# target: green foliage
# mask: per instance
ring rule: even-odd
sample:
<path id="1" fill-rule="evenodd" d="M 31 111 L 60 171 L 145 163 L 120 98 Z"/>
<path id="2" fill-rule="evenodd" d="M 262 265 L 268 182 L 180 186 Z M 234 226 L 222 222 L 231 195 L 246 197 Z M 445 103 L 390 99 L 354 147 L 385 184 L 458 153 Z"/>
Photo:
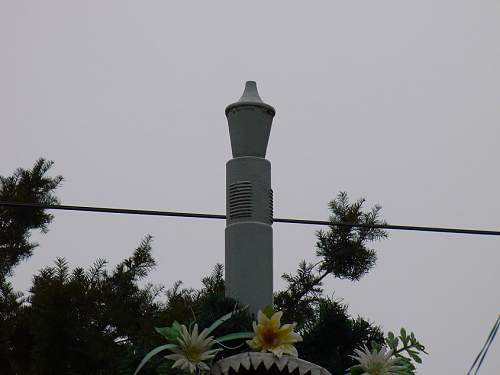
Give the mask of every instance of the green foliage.
<path id="1" fill-rule="evenodd" d="M 275 311 L 273 307 L 274 306 L 268 305 L 262 309 L 262 311 L 267 318 L 271 319 L 274 314 L 275 314 Z"/>
<path id="2" fill-rule="evenodd" d="M 175 320 L 171 327 L 155 327 L 156 332 L 163 336 L 168 342 L 177 343 L 177 339 L 179 338 L 180 334 L 181 325 L 176 321 Z"/>
<path id="3" fill-rule="evenodd" d="M 416 370 L 416 364 L 422 364 L 421 353 L 428 354 L 425 350 L 425 348 L 416 338 L 413 332 L 408 335 L 405 329 L 401 327 L 400 334 L 397 338 L 393 332 L 388 332 L 385 342 L 386 346 L 393 351 L 394 355 L 400 360 L 400 365 L 405 368 L 400 372 L 405 375 L 414 375 Z"/>
<path id="4" fill-rule="evenodd" d="M 376 206 L 366 212 L 362 211 L 365 200 L 360 199 L 350 204 L 346 192 L 341 192 L 334 201 L 330 202 L 329 206 L 332 213 L 330 217 L 331 226 L 328 231 L 321 230 L 317 232 L 317 256 L 321 257 L 320 271 L 330 273 L 341 279 L 358 280 L 374 266 L 376 261 L 375 251 L 367 246 L 369 242 L 386 238 L 387 234 L 384 230 L 370 226 L 385 223 L 379 219 L 380 206 Z M 334 225 L 341 222 L 346 223 L 368 225 L 364 227 L 354 227 Z"/>
<path id="5" fill-rule="evenodd" d="M 65 373 L 76 374 L 85 373 L 85 369 L 98 369 L 104 374 L 116 374 L 127 369 L 126 362 L 134 362 L 134 347 L 140 348 L 154 341 L 153 332 L 154 322 L 159 320 L 160 305 L 154 301 L 160 290 L 148 284 L 143 289 L 137 284 L 155 264 L 151 256 L 151 236 L 147 236 L 130 257 L 119 263 L 111 273 L 105 269 L 106 262 L 98 259 L 88 271 L 78 268 L 71 271 L 65 259 L 57 259 L 55 266 L 42 269 L 34 278 L 30 299 L 32 320 L 31 330 L 33 342 L 31 361 L 38 374 Z"/>
<path id="6" fill-rule="evenodd" d="M 25 373 L 28 365 L 24 354 L 31 346 L 31 338 L 29 331 L 31 316 L 22 294 L 14 291 L 11 284 L 7 279 L 13 273 L 13 268 L 23 260 L 31 256 L 37 244 L 30 241 L 31 230 L 38 230 L 45 234 L 53 216 L 41 209 L 31 209 L 0 207 L 0 361 L 3 373 L 9 374 Z M 17 169 L 11 177 L 0 176 L 0 200 L 7 201 L 49 204 L 55 204 L 59 202 L 54 194 L 55 189 L 62 183 L 62 176 L 50 177 L 46 175 L 53 163 L 42 159 L 38 159 L 31 170 Z"/>
<path id="7" fill-rule="evenodd" d="M 331 299 L 323 298 L 318 304 L 317 312 L 306 328 L 302 331 L 303 342 L 296 345 L 301 357 L 306 360 L 317 364 L 327 369 L 333 374 L 343 374 L 347 368 L 355 364 L 352 358 L 350 357 L 355 349 L 363 345 L 383 344 L 384 340 L 384 336 L 380 329 L 361 318 L 353 318 L 348 315 L 347 309 L 347 305 Z"/>
<path id="8" fill-rule="evenodd" d="M 183 328 L 185 333 L 187 329 L 186 326 L 181 326 L 176 320 L 171 327 L 166 327 L 156 328 L 156 331 L 166 338 L 169 343 L 157 347 L 148 352 L 142 360 L 135 371 L 134 375 L 138 373 L 155 355 L 163 351 L 178 348 L 179 340 L 182 335 L 181 331 Z M 206 351 L 211 350 L 213 345 L 218 345 L 222 347 L 218 350 L 222 351 L 229 348 L 221 343 L 224 343 L 222 342 L 246 339 L 253 337 L 252 332 L 234 332 L 214 339 L 207 346 Z M 199 332 L 197 326 L 195 325 L 195 330 L 206 337 L 210 337 L 213 331 L 233 317 L 237 315 L 239 309 L 236 304 L 235 310 L 224 315 L 219 318 L 208 327 Z M 217 276 L 218 270 L 222 270 L 219 264 L 214 272 Z M 193 335 L 197 338 L 197 333 Z M 188 331 L 190 335 L 192 333 Z"/>
<path id="9" fill-rule="evenodd" d="M 29 348 L 31 339 L 28 330 L 30 317 L 23 304 L 24 300 L 21 293 L 14 291 L 10 283 L 0 278 L 0 361 L 2 370 L 7 374 L 23 373 L 26 364 L 22 354 L 23 350 L 17 350 L 19 347 L 23 349 Z"/>
<path id="10" fill-rule="evenodd" d="M 7 279 L 16 265 L 31 255 L 37 244 L 29 241 L 32 229 L 46 232 L 53 216 L 42 209 L 0 208 L 0 354 L 1 372 L 6 375 L 29 374 L 43 375 L 56 374 L 82 375 L 90 373 L 102 375 L 131 374 L 151 348 L 175 342 L 180 324 L 190 326 L 196 321 L 201 329 L 211 327 L 220 341 L 235 340 L 234 348 L 225 348 L 219 355 L 224 358 L 247 349 L 242 344 L 252 328 L 253 317 L 233 300 L 225 297 L 224 289 L 223 265 L 217 265 L 211 274 L 203 278 L 201 289 L 184 288 L 179 280 L 169 289 L 142 283 L 156 264 L 152 255 L 152 237 L 147 235 L 131 255 L 110 270 L 105 259 L 99 259 L 87 270 L 80 267 L 72 269 L 64 259 L 57 259 L 54 266 L 44 268 L 34 275 L 30 296 L 26 298 L 14 290 Z M 343 279 L 358 280 L 374 266 L 376 257 L 368 243 L 388 236 L 383 230 L 370 228 L 353 228 L 336 225 L 339 221 L 364 224 L 381 224 L 378 205 L 365 213 L 362 209 L 364 199 L 350 204 L 344 192 L 329 204 L 332 214 L 330 230 L 317 232 L 317 250 L 318 262 L 314 263 L 301 262 L 296 273 L 282 275 L 289 286 L 275 295 L 275 309 L 284 311 L 284 321 L 297 322 L 304 341 L 297 346 L 301 357 L 324 366 L 333 373 L 342 373 L 353 364 L 350 356 L 354 348 L 364 345 L 391 345 L 411 375 L 424 349 L 414 338 L 413 334 L 396 338 L 389 334 L 385 342 L 380 329 L 364 319 L 349 317 L 346 304 L 323 296 L 322 280 L 329 275 Z M 11 177 L 0 177 L 0 200 L 52 204 L 60 203 L 53 192 L 62 183 L 62 177 L 47 177 L 53 163 L 40 158 L 31 170 L 18 169 Z M 173 374 L 170 365 L 154 355 L 141 370 L 141 374 Z M 218 317 L 230 314 L 232 318 L 213 326 Z"/>
<path id="11" fill-rule="evenodd" d="M 379 217 L 381 206 L 376 206 L 366 212 L 362 210 L 365 199 L 360 199 L 353 203 L 350 203 L 346 193 L 342 191 L 329 205 L 331 212 L 330 220 L 331 224 L 329 230 L 317 232 L 317 250 L 316 254 L 319 259 L 316 263 L 301 262 L 295 275 L 285 273 L 282 277 L 288 284 L 286 289 L 275 294 L 275 303 L 277 308 L 283 310 L 288 319 L 298 322 L 299 330 L 307 327 L 318 309 L 318 302 L 322 301 L 322 280 L 330 275 L 340 279 L 358 280 L 374 266 L 376 258 L 375 250 L 368 248 L 368 243 L 388 237 L 387 233 L 381 229 L 370 227 L 357 228 L 335 224 L 340 222 L 367 225 L 375 225 L 384 223 Z"/>
<path id="12" fill-rule="evenodd" d="M 366 225 L 383 224 L 379 217 L 381 208 L 376 206 L 367 211 L 363 211 L 364 198 L 350 203 L 346 193 L 342 192 L 329 205 L 331 213 L 329 230 L 317 232 L 317 249 L 316 254 L 319 259 L 314 263 L 300 262 L 296 274 L 285 274 L 281 277 L 287 282 L 287 288 L 274 294 L 276 309 L 284 311 L 284 320 L 297 322 L 297 329 L 302 334 L 304 342 L 298 344 L 297 348 L 302 358 L 321 365 L 333 373 L 342 373 L 355 363 L 350 356 L 355 349 L 364 345 L 370 346 L 384 343 L 384 336 L 380 329 L 361 317 L 355 318 L 350 317 L 347 310 L 347 305 L 323 295 L 322 280 L 328 276 L 357 281 L 374 266 L 376 259 L 375 251 L 368 247 L 371 242 L 386 238 L 388 233 L 380 229 L 367 227 L 358 228 L 336 225 L 340 222 Z"/>
<path id="13" fill-rule="evenodd" d="M 165 344 L 157 347 L 153 349 L 145 355 L 146 356 L 142 359 L 134 373 L 134 375 L 138 373 L 153 357 L 163 351 L 170 349 L 176 348 L 179 346 L 175 344 Z"/>
<path id="14" fill-rule="evenodd" d="M 11 274 L 13 268 L 21 261 L 31 256 L 34 248 L 39 245 L 29 241 L 31 231 L 37 229 L 44 233 L 48 231 L 48 225 L 54 217 L 42 209 L 35 209 L 0 207 L 0 278 L 2 279 Z M 0 200 L 6 201 L 47 204 L 59 204 L 58 200 L 53 193 L 63 180 L 62 176 L 50 177 L 46 175 L 54 162 L 38 159 L 31 170 L 18 169 L 9 177 L 0 176 Z"/>
<path id="15" fill-rule="evenodd" d="M 396 373 L 402 375 L 414 375 L 416 372 L 416 365 L 422 362 L 420 355 L 423 353 L 427 354 L 424 347 L 415 337 L 413 333 L 407 334 L 405 328 L 400 328 L 400 337 L 396 337 L 393 332 L 389 332 L 386 338 L 381 342 L 372 342 L 372 347 L 368 349 L 362 347 L 357 353 L 356 363 L 348 369 L 347 374 L 352 375 L 360 375 L 368 373 L 376 372 L 375 369 L 380 367 L 386 361 L 385 366 L 397 366 L 392 369 L 392 373 Z"/>
<path id="16" fill-rule="evenodd" d="M 365 374 L 365 371 L 360 367 L 354 367 L 350 369 L 348 373 L 350 375 L 361 375 Z"/>
<path id="17" fill-rule="evenodd" d="M 24 307 L 29 320 L 17 337 L 18 341 L 24 337 L 24 345 L 14 345 L 5 356 L 12 364 L 12 369 L 5 374 L 87 374 L 90 368 L 96 374 L 131 374 L 145 355 L 154 347 L 165 344 L 165 337 L 175 342 L 179 323 L 173 321 L 170 327 L 154 329 L 172 318 L 170 312 L 175 312 L 180 322 L 190 326 L 199 311 L 198 320 L 201 329 L 210 327 L 224 341 L 231 339 L 242 343 L 246 336 L 227 337 L 228 333 L 249 330 L 252 318 L 244 311 L 233 312 L 237 301 L 224 298 L 224 289 L 213 287 L 222 281 L 222 267 L 218 265 L 212 274 L 204 279 L 204 286 L 199 290 L 181 290 L 178 283 L 164 294 L 168 296 L 165 302 L 159 302 L 162 292 L 161 288 L 148 285 L 140 288 L 139 283 L 155 265 L 151 253 L 151 237 L 147 236 L 130 257 L 121 262 L 111 271 L 106 270 L 106 261 L 99 259 L 87 270 L 80 268 L 71 269 L 65 259 L 57 259 L 54 266 L 45 268 L 35 275 L 30 297 Z M 168 372 L 168 366 L 160 370 L 161 358 L 153 358 L 141 369 L 141 374 L 155 374 L 159 371 Z M 11 290 L 4 294 L 10 296 L 10 304 L 19 304 Z M 225 316 L 215 324 L 211 316 L 220 312 Z M 223 355 L 230 355 L 239 351 L 225 348 Z M 18 313 L 12 320 L 21 324 Z M 2 303 L 2 309 L 11 310 L 6 303 Z M 234 315 L 235 319 L 228 320 L 228 313 Z M 0 343 L 0 349 L 7 349 Z"/>
<path id="18" fill-rule="evenodd" d="M 238 306 L 238 302 L 230 298 L 225 297 L 223 266 L 217 263 L 211 274 L 202 279 L 202 288 L 198 290 L 187 288 L 182 288 L 182 283 L 179 281 L 175 282 L 173 286 L 165 292 L 167 298 L 166 305 L 163 311 L 164 323 L 171 325 L 176 321 L 183 323 L 189 324 L 196 321 L 201 329 L 207 328 L 220 317 L 230 312 L 234 313 L 232 318 L 214 331 L 216 335 L 221 336 L 235 332 L 246 331 L 251 330 L 253 318 L 248 311 Z"/>
<path id="19" fill-rule="evenodd" d="M 302 331 L 315 316 L 318 306 L 318 302 L 321 301 L 323 289 L 322 288 L 321 276 L 317 274 L 316 266 L 302 261 L 299 265 L 295 275 L 285 273 L 282 277 L 288 284 L 284 290 L 275 293 L 274 302 L 277 310 L 283 311 L 287 320 L 296 322 L 298 326 L 298 330 Z"/>

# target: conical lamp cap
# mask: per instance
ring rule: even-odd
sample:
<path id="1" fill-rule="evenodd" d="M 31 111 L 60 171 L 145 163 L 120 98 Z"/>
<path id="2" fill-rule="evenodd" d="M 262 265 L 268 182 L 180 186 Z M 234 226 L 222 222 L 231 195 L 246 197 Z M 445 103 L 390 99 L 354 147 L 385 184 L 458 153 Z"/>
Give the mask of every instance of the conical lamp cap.
<path id="1" fill-rule="evenodd" d="M 256 84 L 253 80 L 246 82 L 244 93 L 238 101 L 229 105 L 226 109 L 225 113 L 228 121 L 233 157 L 250 156 L 265 157 L 268 142 L 275 110 L 273 107 L 263 102 L 258 92 Z"/>
<path id="2" fill-rule="evenodd" d="M 246 81 L 244 92 L 238 101 L 227 106 L 225 112 L 227 116 L 229 110 L 233 109 L 237 107 L 248 106 L 256 106 L 261 107 L 267 110 L 273 117 L 275 113 L 275 109 L 271 106 L 263 101 L 260 96 L 258 92 L 257 85 L 255 81 Z"/>

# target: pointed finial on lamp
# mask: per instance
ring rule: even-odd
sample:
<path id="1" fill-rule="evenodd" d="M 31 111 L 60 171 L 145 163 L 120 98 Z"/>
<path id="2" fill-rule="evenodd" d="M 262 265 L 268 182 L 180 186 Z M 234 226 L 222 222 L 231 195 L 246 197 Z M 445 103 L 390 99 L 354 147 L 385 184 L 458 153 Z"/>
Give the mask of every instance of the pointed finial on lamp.
<path id="1" fill-rule="evenodd" d="M 263 102 L 259 95 L 256 82 L 254 81 L 247 81 L 245 85 L 245 88 L 243 93 L 240 99 L 239 98 L 239 102 L 252 102 L 263 103 Z"/>
<path id="2" fill-rule="evenodd" d="M 245 85 L 244 91 L 241 97 L 238 101 L 227 106 L 225 111 L 226 116 L 230 110 L 237 108 L 248 106 L 259 107 L 267 111 L 273 117 L 275 113 L 275 109 L 270 105 L 264 102 L 261 98 L 258 92 L 257 85 L 255 81 L 247 81 Z"/>

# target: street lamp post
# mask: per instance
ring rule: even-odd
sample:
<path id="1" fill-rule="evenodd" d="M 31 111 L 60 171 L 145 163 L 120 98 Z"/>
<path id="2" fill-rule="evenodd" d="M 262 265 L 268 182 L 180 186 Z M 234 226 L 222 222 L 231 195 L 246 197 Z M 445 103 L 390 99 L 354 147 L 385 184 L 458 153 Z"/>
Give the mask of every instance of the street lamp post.
<path id="1" fill-rule="evenodd" d="M 273 107 L 263 102 L 258 93 L 256 83 L 252 81 L 247 81 L 242 97 L 238 101 L 228 106 L 225 111 L 228 122 L 233 158 L 226 163 L 226 213 L 227 217 L 225 233 L 225 269 L 226 295 L 236 299 L 249 307 L 253 313 L 273 303 L 273 234 L 272 230 L 273 208 L 273 192 L 271 188 L 271 163 L 265 158 L 272 122 L 276 111 Z"/>

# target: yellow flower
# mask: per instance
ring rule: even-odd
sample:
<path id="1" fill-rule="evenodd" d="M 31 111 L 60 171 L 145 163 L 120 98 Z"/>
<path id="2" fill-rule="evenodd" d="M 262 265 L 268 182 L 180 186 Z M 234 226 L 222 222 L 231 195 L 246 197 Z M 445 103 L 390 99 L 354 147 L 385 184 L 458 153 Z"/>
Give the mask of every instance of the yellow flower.
<path id="1" fill-rule="evenodd" d="M 296 357 L 298 356 L 297 349 L 292 345 L 303 340 L 301 336 L 293 331 L 297 323 L 281 325 L 280 321 L 282 316 L 282 312 L 275 312 L 270 319 L 260 310 L 257 315 L 258 319 L 257 323 L 253 322 L 253 327 L 255 335 L 252 340 L 247 341 L 248 345 L 253 349 L 263 352 L 271 352 L 278 357 L 280 357 L 284 354 L 288 354 Z"/>

